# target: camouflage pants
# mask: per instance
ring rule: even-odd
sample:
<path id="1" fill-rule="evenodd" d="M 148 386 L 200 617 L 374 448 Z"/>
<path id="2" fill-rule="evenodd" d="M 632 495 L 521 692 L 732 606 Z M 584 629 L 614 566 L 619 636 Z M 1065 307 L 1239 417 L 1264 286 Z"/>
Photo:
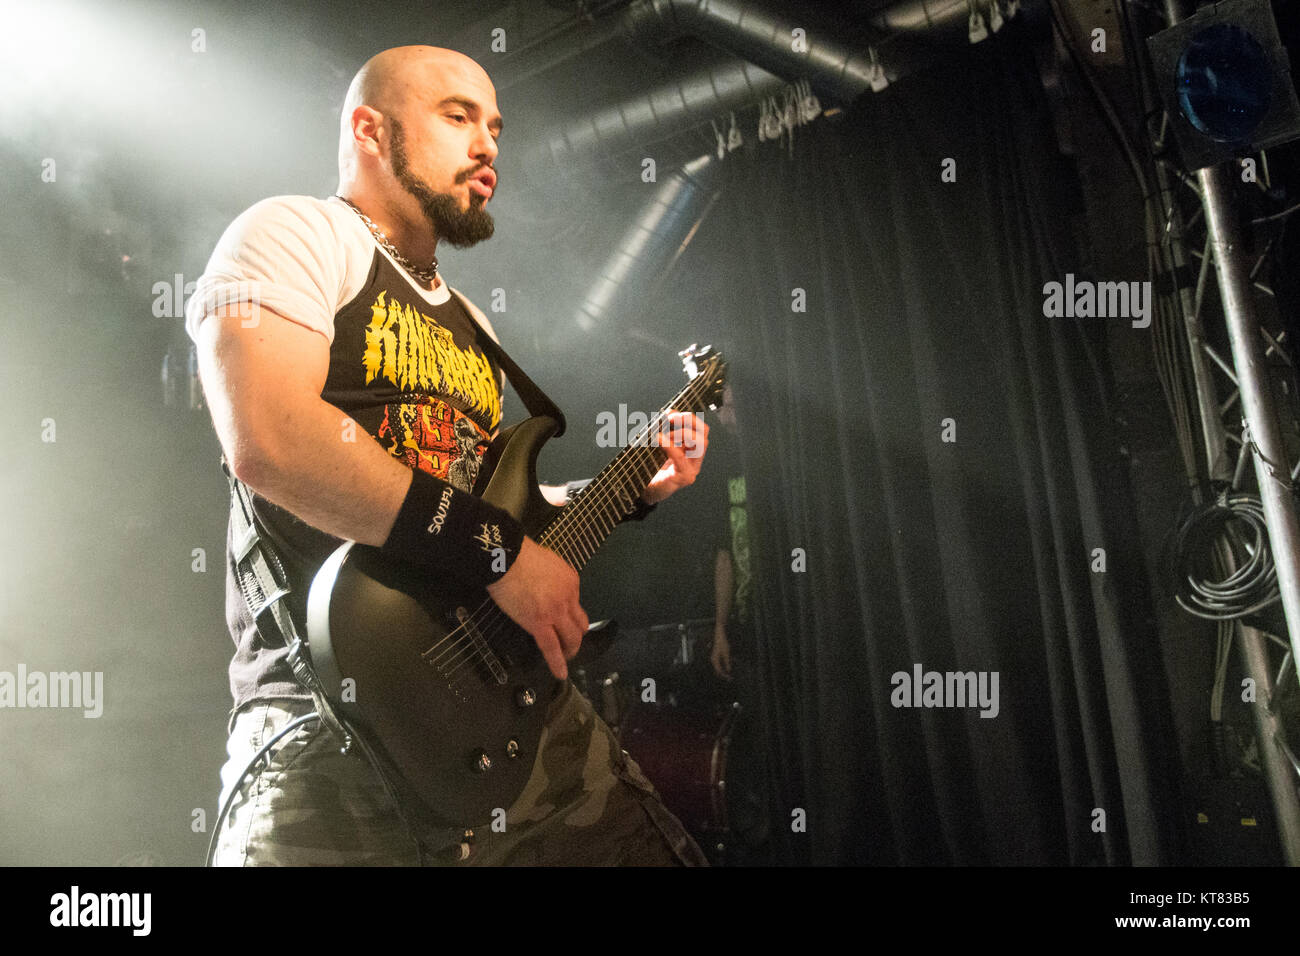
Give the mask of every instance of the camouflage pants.
<path id="1" fill-rule="evenodd" d="M 660 799 L 654 789 L 583 695 L 568 681 L 560 695 L 550 704 L 537 759 L 525 789 L 506 813 L 504 833 L 481 828 L 468 845 L 468 857 L 450 865 L 708 865 L 702 851 Z M 341 754 L 335 737 L 317 720 L 301 727 L 275 745 L 268 765 L 245 780 L 219 836 L 215 865 L 436 865 L 461 855 L 450 847 L 427 847 L 420 853 L 377 774 L 363 758 Z M 249 703 L 233 716 L 228 743 L 229 759 L 222 769 L 222 805 L 254 753 L 292 720 L 313 710 L 312 701 L 280 700 Z"/>

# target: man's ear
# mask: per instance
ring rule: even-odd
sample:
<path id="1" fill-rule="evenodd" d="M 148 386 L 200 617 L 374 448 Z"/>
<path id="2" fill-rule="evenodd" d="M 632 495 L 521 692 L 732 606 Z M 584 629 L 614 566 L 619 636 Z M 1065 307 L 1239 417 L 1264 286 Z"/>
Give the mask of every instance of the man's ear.
<path id="1" fill-rule="evenodd" d="M 351 119 L 351 126 L 354 142 L 358 150 L 372 156 L 381 157 L 387 153 L 389 132 L 388 118 L 370 106 L 362 105 L 354 109 Z"/>

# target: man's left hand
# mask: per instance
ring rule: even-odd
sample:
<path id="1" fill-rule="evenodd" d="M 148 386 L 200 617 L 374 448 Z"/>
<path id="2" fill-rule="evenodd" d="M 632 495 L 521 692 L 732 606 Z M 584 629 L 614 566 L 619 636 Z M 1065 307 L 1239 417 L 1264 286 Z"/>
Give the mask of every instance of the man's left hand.
<path id="1" fill-rule="evenodd" d="M 669 459 L 652 479 L 642 497 L 649 504 L 657 504 L 681 488 L 693 483 L 699 473 L 707 445 L 709 426 L 695 414 L 673 411 L 666 416 L 663 427 L 658 434 L 658 443 L 666 452 Z"/>

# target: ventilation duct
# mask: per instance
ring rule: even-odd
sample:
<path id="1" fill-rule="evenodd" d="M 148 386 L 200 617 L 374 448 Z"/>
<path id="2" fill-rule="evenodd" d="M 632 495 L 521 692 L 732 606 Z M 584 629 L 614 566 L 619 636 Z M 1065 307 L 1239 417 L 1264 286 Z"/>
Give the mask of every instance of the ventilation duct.
<path id="1" fill-rule="evenodd" d="M 637 0 L 616 17 L 628 42 L 641 45 L 663 43 L 682 36 L 692 36 L 735 57 L 595 111 L 560 127 L 529 152 L 528 163 L 585 164 L 616 159 L 620 154 L 671 139 L 722 114 L 750 106 L 797 80 L 807 78 L 818 93 L 845 104 L 876 87 L 880 88 L 924 66 L 945 44 L 967 44 L 971 9 L 966 0 L 904 0 L 865 19 L 867 28 L 882 36 L 879 47 L 853 46 L 841 39 L 844 28 L 816 15 L 811 9 L 746 0 Z M 591 49 L 592 43 L 571 37 L 559 41 L 570 50 Z M 803 49 L 795 51 L 794 30 L 802 30 Z M 596 29 L 601 40 L 614 34 L 604 23 Z"/>
<path id="2" fill-rule="evenodd" d="M 548 162 L 563 167 L 603 164 L 611 165 L 633 149 L 645 151 L 655 144 L 680 136 L 688 128 L 707 123 L 728 111 L 739 110 L 781 90 L 787 81 L 746 62 L 731 59 L 612 105 L 600 108 L 553 131 L 542 143 L 531 148 L 524 159 L 528 169 L 544 168 Z"/>
<path id="3" fill-rule="evenodd" d="M 843 27 L 817 16 L 810 7 L 794 8 L 744 0 L 636 0 L 622 15 L 624 27 L 631 42 L 654 42 L 680 36 L 691 36 L 734 55 L 788 81 L 807 77 L 817 92 L 846 104 L 871 88 L 877 69 L 867 51 L 850 47 L 835 37 L 843 34 Z M 795 43 L 796 30 L 801 31 L 802 41 Z"/>
<path id="4" fill-rule="evenodd" d="M 577 313 L 577 324 L 586 332 L 611 315 L 618 314 L 634 299 L 641 300 L 654 296 L 653 277 L 665 275 L 717 198 L 716 177 L 721 162 L 709 153 L 690 162 L 664 180 L 628 230 L 602 268 Z"/>
<path id="5" fill-rule="evenodd" d="M 872 13 L 865 18 L 871 30 L 882 38 L 908 37 L 935 42 L 953 42 L 966 41 L 970 8 L 966 0 L 905 0 Z"/>

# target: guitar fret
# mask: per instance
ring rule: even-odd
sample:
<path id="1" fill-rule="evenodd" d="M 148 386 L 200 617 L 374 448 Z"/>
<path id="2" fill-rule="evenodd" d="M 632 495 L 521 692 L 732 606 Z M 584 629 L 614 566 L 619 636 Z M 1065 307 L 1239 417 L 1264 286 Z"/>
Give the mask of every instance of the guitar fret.
<path id="1" fill-rule="evenodd" d="M 699 392 L 703 384 L 695 378 L 667 405 L 658 412 L 644 431 L 640 433 L 564 508 L 551 526 L 540 536 L 539 541 L 559 554 L 574 568 L 580 570 L 599 548 L 606 538 L 636 506 L 637 500 L 668 458 L 666 452 L 654 441 L 650 441 L 662 427 L 669 410 L 700 411 L 706 404 Z"/>

